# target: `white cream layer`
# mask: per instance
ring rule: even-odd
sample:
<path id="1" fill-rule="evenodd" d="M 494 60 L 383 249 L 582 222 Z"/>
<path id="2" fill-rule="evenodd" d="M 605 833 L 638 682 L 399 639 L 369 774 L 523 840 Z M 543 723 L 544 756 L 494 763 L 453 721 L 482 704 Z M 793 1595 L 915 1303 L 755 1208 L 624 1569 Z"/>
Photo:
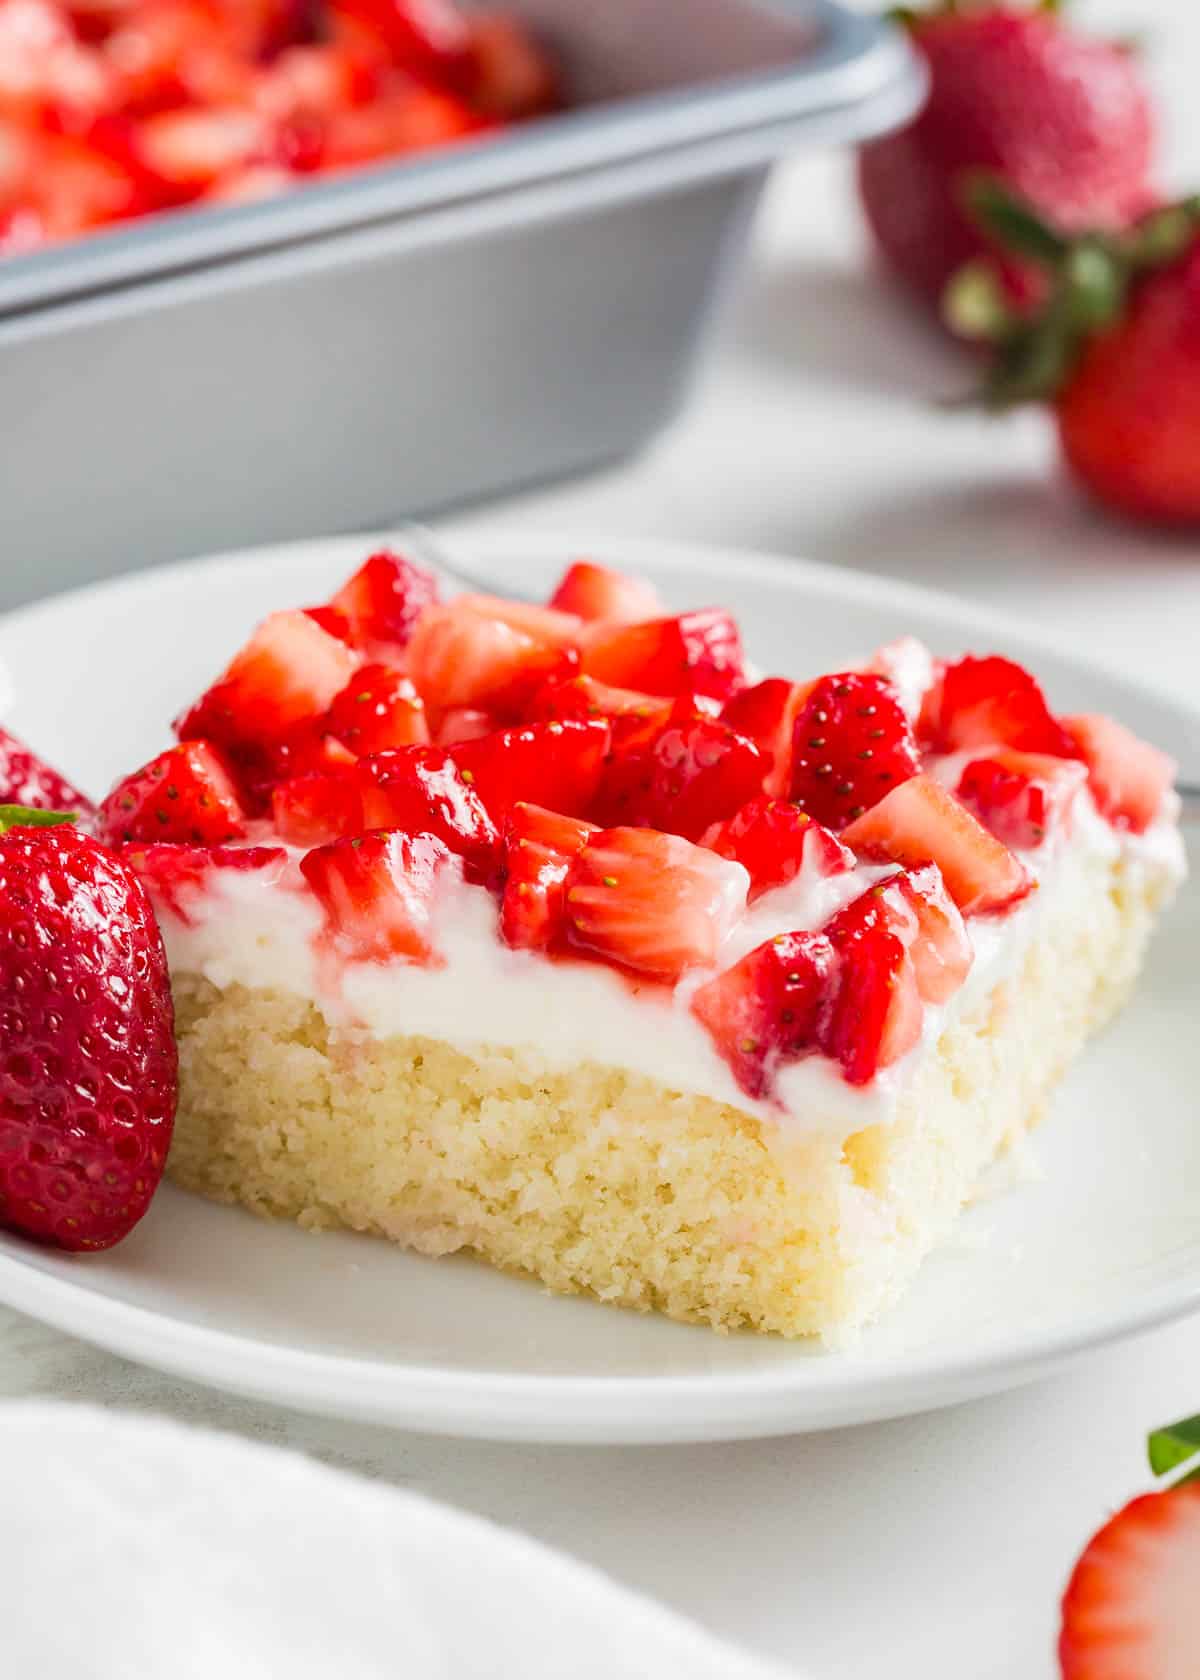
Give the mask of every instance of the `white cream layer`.
<path id="1" fill-rule="evenodd" d="M 711 1097 L 773 1122 L 851 1132 L 890 1116 L 919 1059 L 954 1013 L 969 1009 L 1022 960 L 1046 919 L 1068 902 L 1071 917 L 1086 918 L 1095 884 L 1094 860 L 1126 854 L 1129 866 L 1177 881 L 1184 874 L 1183 847 L 1171 811 L 1144 836 L 1122 835 L 1101 819 L 1084 792 L 1070 830 L 1026 857 L 1039 879 L 1038 890 L 1005 917 L 973 917 L 968 924 L 976 959 L 965 984 L 945 1007 L 927 1006 L 922 1040 L 909 1056 L 865 1087 L 850 1087 L 830 1061 L 817 1055 L 791 1065 L 779 1076 L 779 1107 L 746 1097 L 687 1003 L 708 974 L 687 975 L 673 993 L 656 984 L 637 985 L 599 962 L 555 961 L 507 947 L 499 938 L 497 902 L 486 889 L 457 882 L 445 892 L 436 912 L 434 938 L 443 966 L 330 962 L 321 939 L 322 915 L 292 863 L 284 880 L 274 883 L 252 872 L 221 870 L 182 901 L 187 920 L 156 903 L 173 971 L 201 975 L 221 990 L 234 984 L 289 992 L 310 999 L 332 1024 L 355 1026 L 376 1037 L 423 1035 L 468 1050 L 483 1043 L 531 1047 L 548 1066 L 561 1069 L 588 1062 L 619 1067 L 688 1093 Z M 888 869 L 864 865 L 839 877 L 817 878 L 807 874 L 756 901 L 721 948 L 720 970 L 776 934 L 819 927 Z"/>

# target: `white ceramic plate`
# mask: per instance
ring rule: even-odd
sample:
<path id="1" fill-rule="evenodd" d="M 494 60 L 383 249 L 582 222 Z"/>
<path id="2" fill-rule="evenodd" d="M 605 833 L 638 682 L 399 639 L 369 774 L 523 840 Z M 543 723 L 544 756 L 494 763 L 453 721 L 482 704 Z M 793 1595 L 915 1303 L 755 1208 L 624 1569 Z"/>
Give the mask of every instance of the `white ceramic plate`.
<path id="1" fill-rule="evenodd" d="M 962 1219 L 960 1240 L 930 1260 L 902 1306 L 843 1354 L 751 1336 L 725 1337 L 577 1299 L 559 1299 L 465 1259 L 426 1261 L 367 1238 L 304 1234 L 164 1188 L 134 1235 L 111 1254 L 73 1259 L 0 1238 L 0 1300 L 131 1358 L 238 1393 L 322 1412 L 444 1432 L 513 1439 L 612 1442 L 715 1439 L 819 1429 L 934 1407 L 1029 1380 L 1098 1345 L 1200 1308 L 1200 1036 L 1195 1029 L 1199 999 L 1200 890 L 1187 889 L 1161 935 L 1134 1006 L 1069 1080 L 1035 1146 L 1042 1175 L 980 1204 Z M 279 548 L 171 568 L 63 598 L 0 620 L 0 652 L 16 683 L 11 725 L 94 790 L 164 745 L 166 721 L 208 681 L 263 612 L 321 599 L 366 551 L 366 538 Z M 1004 648 L 1036 664 L 1063 709 L 1107 708 L 1175 752 L 1193 776 L 1200 765 L 1200 719 L 1150 691 L 1076 661 L 1023 627 L 926 592 L 806 564 L 690 549 L 609 543 L 602 557 L 652 575 L 673 603 L 726 602 L 739 613 L 753 658 L 766 669 L 825 668 L 906 630 L 945 650 Z M 579 541 L 507 537 L 455 551 L 458 565 L 539 596 Z"/>

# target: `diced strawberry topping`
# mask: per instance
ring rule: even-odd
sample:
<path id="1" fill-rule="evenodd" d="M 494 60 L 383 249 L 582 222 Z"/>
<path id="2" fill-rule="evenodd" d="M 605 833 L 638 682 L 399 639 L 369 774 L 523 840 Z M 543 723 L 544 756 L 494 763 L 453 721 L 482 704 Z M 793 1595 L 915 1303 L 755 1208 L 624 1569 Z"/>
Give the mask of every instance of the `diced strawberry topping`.
<path id="1" fill-rule="evenodd" d="M 428 610 L 420 620 L 408 649 L 408 671 L 427 704 L 440 714 L 454 708 L 485 709 L 506 720 L 516 718 L 523 705 L 546 681 L 569 676 L 579 657 L 573 648 L 552 646 L 496 617 L 486 616 L 457 601 Z"/>
<path id="2" fill-rule="evenodd" d="M 508 728 L 449 749 L 464 782 L 473 788 L 496 823 L 501 824 L 512 806 L 520 800 L 573 816 L 589 808 L 596 796 L 610 742 L 610 727 L 603 719 L 584 722 L 569 720 Z"/>
<path id="3" fill-rule="evenodd" d="M 305 614 L 327 633 L 336 639 L 347 643 L 351 643 L 353 632 L 351 622 L 347 615 L 339 609 L 327 604 L 304 609 Z"/>
<path id="4" fill-rule="evenodd" d="M 652 618 L 660 614 L 662 609 L 655 591 L 643 581 L 590 561 L 577 561 L 570 566 L 559 583 L 549 603 L 552 608 L 573 614 L 585 620 L 607 620 L 613 623 L 631 623 Z"/>
<path id="5" fill-rule="evenodd" d="M 205 741 L 187 741 L 158 755 L 146 766 L 118 783 L 100 808 L 99 835 L 111 845 L 136 841 L 173 841 L 201 845 L 216 845 L 242 838 L 246 832 L 246 815 L 230 772 L 216 749 Z"/>
<path id="6" fill-rule="evenodd" d="M 1062 719 L 1074 746 L 1086 765 L 1092 796 L 1101 814 L 1117 827 L 1136 833 L 1143 833 L 1162 813 L 1163 801 L 1176 775 L 1175 761 L 1112 719 L 1103 716 L 1086 714 Z"/>
<path id="7" fill-rule="evenodd" d="M 543 645 L 560 649 L 577 646 L 584 628 L 581 618 L 573 613 L 522 601 L 480 593 L 465 593 L 455 598 L 452 604 L 455 608 L 503 623 L 530 636 Z"/>
<path id="8" fill-rule="evenodd" d="M 731 817 L 705 831 L 700 842 L 723 856 L 742 864 L 751 877 L 750 901 L 773 888 L 784 885 L 805 870 L 818 879 L 846 872 L 855 866 L 853 854 L 832 834 L 794 803 L 777 799 L 765 794 L 751 800 Z"/>
<path id="9" fill-rule="evenodd" d="M 920 1038 L 923 1014 L 916 973 L 903 940 L 892 928 L 889 912 L 869 893 L 837 913 L 824 930 L 838 957 L 835 986 L 821 1025 L 820 1041 L 823 1052 L 840 1062 L 845 1079 L 852 1084 L 867 1084 L 881 1069 L 893 1064 L 910 1051 Z"/>
<path id="10" fill-rule="evenodd" d="M 582 670 L 602 683 L 668 696 L 692 693 L 724 699 L 742 685 L 744 665 L 740 636 L 735 622 L 724 609 L 711 608 L 624 626 L 599 623 L 586 635 L 582 655 Z"/>
<path id="11" fill-rule="evenodd" d="M 941 671 L 927 647 L 913 636 L 902 636 L 878 647 L 865 669 L 884 678 L 891 684 L 912 724 L 916 727 L 932 689 L 940 682 Z"/>
<path id="12" fill-rule="evenodd" d="M 95 817 L 95 809 L 90 800 L 9 731 L 0 728 L 0 803 L 36 809 L 76 812 L 88 823 Z"/>
<path id="13" fill-rule="evenodd" d="M 157 903 L 165 904 L 181 921 L 190 922 L 189 901 L 205 889 L 215 871 L 229 870 L 260 875 L 265 884 L 272 885 L 279 881 L 287 865 L 288 855 L 281 846 L 250 847 L 198 846 L 175 843 L 135 843 L 119 847 L 120 857 L 139 877 Z"/>
<path id="14" fill-rule="evenodd" d="M 774 676 L 732 695 L 721 713 L 724 722 L 756 743 L 769 767 L 764 780 L 765 791 L 777 797 L 787 797 L 792 784 L 792 766 L 795 720 L 812 687 L 811 683 L 794 683 Z"/>
<path id="15" fill-rule="evenodd" d="M 175 724 L 180 740 L 207 739 L 229 750 L 255 749 L 283 740 L 296 727 L 321 717 L 350 679 L 359 661 L 356 654 L 302 611 L 286 611 L 273 614 L 261 624 L 215 685 Z"/>
<path id="16" fill-rule="evenodd" d="M 467 707 L 450 708 L 442 714 L 437 732 L 437 746 L 448 747 L 463 742 L 476 740 L 494 732 L 497 727 L 496 719 L 489 713 L 480 709 Z"/>
<path id="17" fill-rule="evenodd" d="M 779 1069 L 818 1050 L 821 1021 L 832 986 L 836 960 L 832 943 L 820 933 L 794 932 L 769 940 L 695 992 L 691 1010 L 709 1031 L 742 1090 L 754 1098 L 769 1098 L 774 1092 Z"/>
<path id="18" fill-rule="evenodd" d="M 271 818 L 274 829 L 288 844 L 309 848 L 360 832 L 364 828 L 360 780 L 349 768 L 302 774 L 277 785 L 271 794 Z"/>
<path id="19" fill-rule="evenodd" d="M 554 948 L 563 937 L 565 912 L 565 885 L 571 864 L 595 830 L 595 826 L 528 803 L 518 803 L 510 810 L 505 832 L 503 861 L 504 883 L 500 915 L 501 935 L 510 946 L 544 951 Z"/>
<path id="20" fill-rule="evenodd" d="M 987 757 L 973 760 L 964 768 L 957 787 L 957 796 L 991 833 L 1010 847 L 1034 850 L 1064 820 L 1088 774 L 1084 766 L 1077 761 L 998 748 Z"/>
<path id="21" fill-rule="evenodd" d="M 926 774 L 905 781 L 843 831 L 844 842 L 865 856 L 890 859 L 914 868 L 933 861 L 938 865 L 951 896 L 965 916 L 1006 908 L 1030 892 L 1034 880 L 1022 862 L 951 794 Z"/>
<path id="22" fill-rule="evenodd" d="M 435 575 L 406 558 L 388 549 L 373 553 L 332 598 L 328 606 L 345 617 L 353 644 L 376 658 L 385 659 L 407 646 L 420 615 L 438 600 L 439 588 Z"/>
<path id="23" fill-rule="evenodd" d="M 327 714 L 326 721 L 330 733 L 356 756 L 363 756 L 397 747 L 429 744 L 429 734 L 424 705 L 412 681 L 393 667 L 381 664 L 368 664 L 356 671 L 347 686 L 334 700 Z"/>
<path id="24" fill-rule="evenodd" d="M 330 0 L 334 18 L 343 15 L 381 41 L 395 64 L 420 80 L 447 87 L 463 85 L 470 74 L 470 36 L 463 13 L 448 0 Z"/>
<path id="25" fill-rule="evenodd" d="M 654 722 L 615 745 L 597 792 L 594 815 L 609 826 L 623 825 L 655 828 L 696 840 L 714 823 L 730 815 L 762 789 L 764 762 L 756 746 L 724 723 L 696 710 L 686 697 L 676 703 L 664 728 Z"/>
<path id="26" fill-rule="evenodd" d="M 617 827 L 593 833 L 571 865 L 566 884 L 566 938 L 572 947 L 657 980 L 675 982 L 686 969 L 713 966 L 721 943 L 746 905 L 746 873 L 738 866 L 678 836 L 639 828 Z"/>
<path id="27" fill-rule="evenodd" d="M 466 20 L 470 34 L 471 98 L 474 107 L 490 116 L 510 120 L 530 117 L 552 110 L 562 99 L 555 65 L 514 15 L 500 11 L 467 14 Z"/>
<path id="28" fill-rule="evenodd" d="M 311 850 L 301 861 L 300 869 L 325 911 L 327 931 L 338 952 L 352 960 L 384 962 L 398 958 L 430 966 L 436 961 L 431 942 L 433 908 L 440 873 L 458 867 L 444 843 L 428 833 L 366 833 Z"/>
<path id="29" fill-rule="evenodd" d="M 919 769 L 920 761 L 911 726 L 892 684 L 877 675 L 849 672 L 822 677 L 812 687 L 794 722 L 791 796 L 816 819 L 835 831 L 844 828 Z"/>
<path id="30" fill-rule="evenodd" d="M 948 752 L 979 746 L 1006 745 L 1022 751 L 1064 757 L 1076 756 L 1073 740 L 1051 713 L 1042 689 L 1032 675 L 1015 662 L 998 656 L 978 657 L 969 656 L 946 666 L 942 678 L 939 709 L 936 717 L 925 719 L 932 732 L 933 750 Z"/>
<path id="31" fill-rule="evenodd" d="M 1062 1680 L 1189 1680 L 1200 1671 L 1200 1630 L 1195 1613 L 1196 1582 L 1200 1579 L 1200 1482 L 1189 1479 L 1130 1501 L 1094 1536 L 1077 1563 L 1063 1598 L 1058 1654 Z"/>
<path id="32" fill-rule="evenodd" d="M 932 1003 L 945 1003 L 961 986 L 973 962 L 973 950 L 961 913 L 947 892 L 940 870 L 932 863 L 916 870 L 902 872 L 883 883 L 880 898 L 898 913 L 893 917 L 892 928 L 903 937 L 912 961 L 921 998 Z"/>
<path id="33" fill-rule="evenodd" d="M 496 826 L 474 788 L 464 780 L 456 763 L 444 749 L 412 746 L 361 759 L 356 771 L 362 802 L 361 826 L 365 829 L 400 829 L 409 834 L 430 833 L 463 859 L 472 878 L 490 880 L 497 866 L 499 842 Z"/>

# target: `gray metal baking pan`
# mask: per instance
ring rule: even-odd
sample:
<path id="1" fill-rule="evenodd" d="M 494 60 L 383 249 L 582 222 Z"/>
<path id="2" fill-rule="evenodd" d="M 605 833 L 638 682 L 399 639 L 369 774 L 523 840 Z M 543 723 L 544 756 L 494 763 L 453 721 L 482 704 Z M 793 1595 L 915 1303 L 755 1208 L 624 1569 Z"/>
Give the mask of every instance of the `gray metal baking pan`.
<path id="1" fill-rule="evenodd" d="M 257 205 L 163 216 L 54 250 L 0 262 L 0 608 L 109 573 L 215 548 L 382 524 L 611 462 L 640 448 L 677 410 L 732 277 L 770 163 L 799 146 L 849 143 L 905 120 L 923 93 L 921 70 L 898 30 L 822 0 L 517 0 L 516 7 L 560 55 L 572 100 L 567 111 L 485 140 L 315 186 Z"/>

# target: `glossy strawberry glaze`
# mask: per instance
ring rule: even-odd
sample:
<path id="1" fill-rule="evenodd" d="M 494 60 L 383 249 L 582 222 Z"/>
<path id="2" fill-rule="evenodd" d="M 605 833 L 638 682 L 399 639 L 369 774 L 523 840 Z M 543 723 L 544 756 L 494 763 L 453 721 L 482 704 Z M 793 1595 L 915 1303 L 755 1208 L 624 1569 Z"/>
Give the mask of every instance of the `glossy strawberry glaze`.
<path id="1" fill-rule="evenodd" d="M 1097 857 L 1174 882 L 1185 868 L 1171 794 L 1157 823 L 1141 836 L 1120 832 L 1101 818 L 1083 790 L 1070 819 L 1036 849 L 1021 854 L 1037 881 L 1036 890 L 1005 914 L 968 918 L 974 963 L 963 987 L 943 1005 L 926 1005 L 921 1039 L 913 1051 L 860 1088 L 849 1085 L 829 1059 L 814 1054 L 783 1069 L 772 1103 L 747 1098 L 689 1005 L 700 985 L 779 933 L 817 928 L 895 867 L 860 861 L 851 871 L 826 877 L 807 870 L 786 885 L 765 893 L 736 918 L 723 939 L 715 968 L 687 972 L 674 987 L 623 974 L 606 964 L 510 949 L 499 936 L 497 900 L 488 889 L 448 876 L 433 912 L 433 942 L 441 960 L 437 966 L 351 961 L 331 964 L 320 910 L 304 888 L 296 852 L 282 874 L 222 868 L 157 905 L 173 971 L 202 975 L 218 987 L 273 988 L 307 997 L 333 1023 L 371 1038 L 418 1034 L 468 1049 L 484 1044 L 525 1047 L 545 1065 L 564 1069 L 587 1062 L 619 1067 L 684 1092 L 725 1102 L 782 1126 L 833 1128 L 847 1134 L 890 1116 L 921 1058 L 956 1014 L 968 1010 L 1019 963 L 1049 916 L 1087 917 Z M 932 766 L 942 781 L 955 785 L 964 754 Z"/>

